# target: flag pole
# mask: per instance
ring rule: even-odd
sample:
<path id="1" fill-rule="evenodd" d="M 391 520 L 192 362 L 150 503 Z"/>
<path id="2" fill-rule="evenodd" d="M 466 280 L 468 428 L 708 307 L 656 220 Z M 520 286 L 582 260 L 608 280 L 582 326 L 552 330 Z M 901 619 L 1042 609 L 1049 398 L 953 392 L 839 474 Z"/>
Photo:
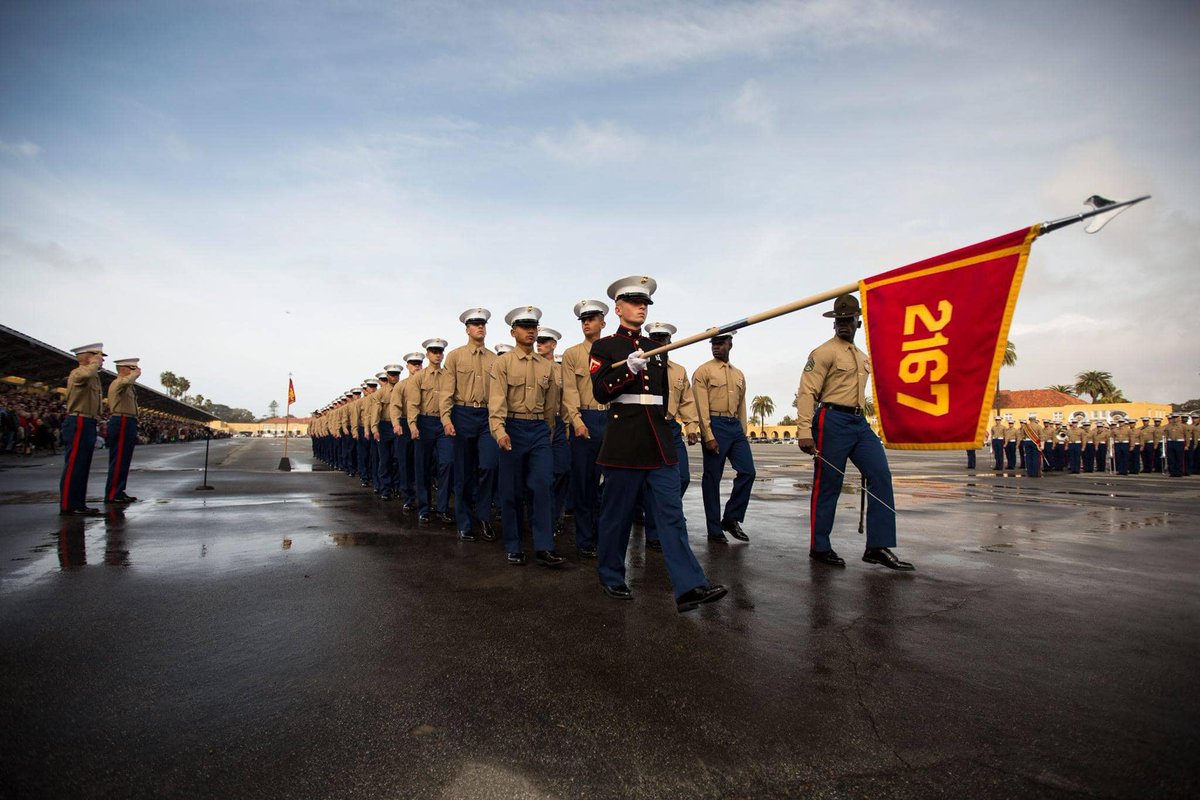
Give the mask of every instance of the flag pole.
<path id="1" fill-rule="evenodd" d="M 698 333 L 645 352 L 644 357 L 650 357 L 721 335 L 725 334 L 834 299 L 841 295 L 858 291 L 859 284 L 855 282 L 767 310 L 727 324 Z M 1096 206 L 1093 210 L 1045 222 L 1039 228 L 1038 237 L 1090 218 L 1120 210 L 1149 199 L 1151 195 L 1144 195 L 1128 201 L 1114 202 L 1095 195 L 1086 202 Z"/>
<path id="2" fill-rule="evenodd" d="M 289 389 L 287 397 L 287 402 L 285 410 L 285 434 L 284 451 L 278 469 L 282 471 L 291 471 L 291 465 L 288 456 L 290 409 L 292 393 L 292 373 L 289 372 Z"/>
<path id="3" fill-rule="evenodd" d="M 673 342 L 646 352 L 644 356 L 649 357 L 731 332 L 831 300 L 841 295 L 858 291 L 858 283 L 855 282 L 785 304 L 715 328 L 710 328 L 700 333 Z"/>

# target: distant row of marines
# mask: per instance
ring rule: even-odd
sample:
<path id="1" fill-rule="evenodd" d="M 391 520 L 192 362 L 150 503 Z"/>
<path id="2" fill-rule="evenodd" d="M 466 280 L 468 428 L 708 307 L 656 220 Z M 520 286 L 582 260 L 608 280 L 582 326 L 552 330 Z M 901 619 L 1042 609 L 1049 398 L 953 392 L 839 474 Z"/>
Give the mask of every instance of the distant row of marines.
<path id="1" fill-rule="evenodd" d="M 1029 477 L 1039 477 L 1043 471 L 1067 471 L 1074 474 L 1111 471 L 1121 475 L 1155 473 L 1178 477 L 1200 474 L 1200 413 L 1172 412 L 1167 419 L 1142 417 L 1140 426 L 1135 418 L 1114 418 L 1111 422 L 1080 420 L 1061 422 L 1045 419 L 1039 421 L 1036 414 L 1030 413 L 1027 421 L 1018 424 L 1011 418 L 996 417 L 989 431 L 995 470 L 1016 469 L 1018 461 Z M 974 451 L 968 451 L 968 468 L 974 468 Z"/>

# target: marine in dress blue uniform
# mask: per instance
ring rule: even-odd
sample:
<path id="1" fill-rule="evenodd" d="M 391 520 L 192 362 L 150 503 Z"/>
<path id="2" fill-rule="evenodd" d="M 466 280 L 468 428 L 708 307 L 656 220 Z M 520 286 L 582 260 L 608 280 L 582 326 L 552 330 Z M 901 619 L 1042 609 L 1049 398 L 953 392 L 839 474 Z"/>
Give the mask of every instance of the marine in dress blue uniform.
<path id="1" fill-rule="evenodd" d="M 622 600 L 633 597 L 625 577 L 625 561 L 635 502 L 641 494 L 646 505 L 646 514 L 655 516 L 667 571 L 673 586 L 678 611 L 685 612 L 724 597 L 728 590 L 719 584 L 710 584 L 688 543 L 675 454 L 664 413 L 668 387 L 667 357 L 663 354 L 647 359 L 642 354 L 654 344 L 640 334 L 656 283 L 648 276 L 632 276 L 615 281 L 608 289 L 621 322 L 616 334 L 593 341 L 588 360 L 594 398 L 609 405 L 609 416 L 597 462 L 603 471 L 604 490 L 598 524 L 598 577 L 607 595 Z"/>
<path id="2" fill-rule="evenodd" d="M 855 334 L 860 326 L 860 306 L 856 296 L 847 294 L 836 298 L 833 310 L 822 315 L 834 319 L 835 336 L 812 352 L 804 368 L 797 397 L 799 431 L 811 430 L 811 437 L 799 438 L 798 445 L 802 451 L 815 456 L 809 555 L 812 559 L 832 566 L 845 567 L 845 561 L 832 549 L 830 536 L 848 459 L 861 471 L 870 492 L 867 499 L 866 529 L 867 539 L 863 561 L 905 571 L 914 570 L 912 563 L 900 560 L 890 549 L 896 545 L 896 526 L 891 476 L 883 446 L 864 416 L 865 392 L 870 370 L 869 357 L 854 345 Z"/>

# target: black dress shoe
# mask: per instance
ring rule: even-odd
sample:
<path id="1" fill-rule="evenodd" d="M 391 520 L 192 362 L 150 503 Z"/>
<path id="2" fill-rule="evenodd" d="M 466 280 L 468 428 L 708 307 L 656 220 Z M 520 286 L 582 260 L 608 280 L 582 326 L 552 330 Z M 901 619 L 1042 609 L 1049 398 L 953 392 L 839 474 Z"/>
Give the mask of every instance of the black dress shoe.
<path id="1" fill-rule="evenodd" d="M 595 547 L 584 547 L 578 549 L 578 553 L 581 557 L 591 559 L 597 558 L 597 551 Z"/>
<path id="2" fill-rule="evenodd" d="M 409 501 L 404 503 L 402 509 L 407 512 L 410 512 L 416 509 L 416 505 L 413 501 Z"/>
<path id="3" fill-rule="evenodd" d="M 566 563 L 566 559 L 560 555 L 554 550 L 547 550 L 543 551 L 535 551 L 535 560 L 540 564 L 547 567 L 558 567 Z"/>
<path id="4" fill-rule="evenodd" d="M 677 610 L 681 613 L 695 609 L 701 604 L 717 601 L 727 594 L 727 589 L 722 585 L 717 584 L 708 586 L 701 586 L 692 589 L 677 598 Z"/>
<path id="5" fill-rule="evenodd" d="M 450 514 L 446 512 L 434 512 L 434 518 L 441 522 L 449 524 L 455 524 L 455 518 Z"/>
<path id="6" fill-rule="evenodd" d="M 721 523 L 721 528 L 728 533 L 734 538 L 745 543 L 749 541 L 749 537 L 743 530 L 738 522 L 733 520 L 726 520 Z"/>
<path id="7" fill-rule="evenodd" d="M 612 586 L 602 584 L 603 591 L 610 597 L 615 599 L 628 600 L 632 599 L 632 593 L 629 587 L 625 584 L 620 584 Z"/>
<path id="8" fill-rule="evenodd" d="M 514 566 L 523 566 L 528 562 L 524 552 L 518 552 L 516 553 L 507 553 L 507 564 Z"/>
<path id="9" fill-rule="evenodd" d="M 103 513 L 99 509 L 90 507 L 84 507 L 84 508 L 60 511 L 60 516 L 101 516 Z"/>
<path id="10" fill-rule="evenodd" d="M 662 552 L 663 548 L 662 545 L 661 540 L 646 540 L 645 545 L 646 549 L 658 552 Z"/>
<path id="11" fill-rule="evenodd" d="M 135 498 L 123 497 L 117 497 L 112 499 L 103 501 L 108 505 L 124 505 L 135 501 Z"/>
<path id="12" fill-rule="evenodd" d="M 845 563 L 844 559 L 838 555 L 834 550 L 820 552 L 810 551 L 810 558 L 816 561 L 833 566 L 844 567 Z"/>
<path id="13" fill-rule="evenodd" d="M 421 512 L 418 516 L 418 521 L 423 523 L 432 522 L 432 515 L 428 512 Z"/>
<path id="14" fill-rule="evenodd" d="M 458 532 L 458 540 L 462 542 L 475 542 L 476 538 L 471 530 Z"/>
<path id="15" fill-rule="evenodd" d="M 393 494 L 388 490 L 383 490 L 379 495 L 381 500 L 385 501 L 389 501 L 393 500 Z"/>
<path id="16" fill-rule="evenodd" d="M 889 548 L 868 548 L 864 553 L 862 560 L 865 562 L 879 564 L 894 570 L 903 571 L 914 571 L 915 567 L 912 563 L 900 560 L 895 555 Z"/>
<path id="17" fill-rule="evenodd" d="M 707 539 L 711 542 L 728 543 L 728 538 L 723 534 L 708 534 Z"/>
<path id="18" fill-rule="evenodd" d="M 557 537 L 563 533 L 564 529 L 564 523 L 560 518 L 555 524 L 553 530 L 553 536 Z"/>
<path id="19" fill-rule="evenodd" d="M 498 537 L 495 529 L 491 522 L 484 521 L 480 525 L 482 538 L 486 541 L 491 542 L 496 541 Z"/>

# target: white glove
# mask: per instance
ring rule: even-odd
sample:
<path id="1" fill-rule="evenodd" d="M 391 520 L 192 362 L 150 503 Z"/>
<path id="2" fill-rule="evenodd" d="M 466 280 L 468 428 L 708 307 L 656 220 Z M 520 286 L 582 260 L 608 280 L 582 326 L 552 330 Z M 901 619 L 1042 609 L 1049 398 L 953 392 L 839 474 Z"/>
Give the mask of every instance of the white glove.
<path id="1" fill-rule="evenodd" d="M 646 366 L 649 360 L 643 356 L 643 351 L 639 350 L 632 353 L 627 359 L 627 365 L 631 373 L 636 374 L 640 373 Z"/>

